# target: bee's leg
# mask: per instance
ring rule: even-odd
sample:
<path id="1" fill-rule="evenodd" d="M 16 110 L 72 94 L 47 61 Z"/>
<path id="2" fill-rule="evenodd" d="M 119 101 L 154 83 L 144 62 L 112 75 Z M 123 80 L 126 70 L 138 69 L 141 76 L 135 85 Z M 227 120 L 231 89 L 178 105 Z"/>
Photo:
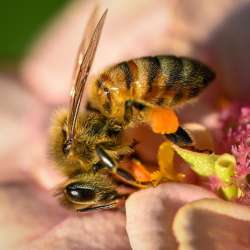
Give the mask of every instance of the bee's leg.
<path id="1" fill-rule="evenodd" d="M 108 168 L 114 171 L 115 170 L 117 169 L 117 164 L 105 150 L 101 145 L 97 145 L 96 148 L 96 152 L 100 160 L 99 166 L 107 167 Z"/>
<path id="2" fill-rule="evenodd" d="M 183 128 L 179 127 L 177 131 L 175 133 L 169 134 L 165 134 L 165 137 L 172 142 L 177 145 L 185 148 L 189 150 L 195 151 L 200 153 L 204 153 L 211 154 L 212 152 L 212 150 L 208 149 L 199 149 L 194 145 L 193 141 L 189 135 Z"/>
<path id="3" fill-rule="evenodd" d="M 139 183 L 134 177 L 134 176 L 124 169 L 119 167 L 117 163 L 109 156 L 102 146 L 98 145 L 96 148 L 97 155 L 99 156 L 100 160 L 100 162 L 93 166 L 93 171 L 97 171 L 101 168 L 106 167 L 110 169 L 111 169 L 112 173 L 115 177 L 121 181 L 130 185 L 134 187 L 140 188 L 144 188 L 147 186 L 146 185 Z"/>
<path id="4" fill-rule="evenodd" d="M 126 184 L 132 187 L 137 188 L 143 189 L 151 186 L 151 184 L 149 183 L 141 183 L 137 181 L 133 175 L 129 172 L 122 168 L 118 168 L 116 173 L 113 173 L 113 175 L 115 178 L 116 179 L 124 184 Z"/>
<path id="5" fill-rule="evenodd" d="M 180 146 L 192 146 L 193 142 L 191 138 L 187 132 L 181 127 L 180 128 L 180 125 L 175 133 L 165 134 L 164 135 L 166 138 L 175 144 L 179 145 Z"/>
<path id="6" fill-rule="evenodd" d="M 93 166 L 92 169 L 95 172 L 104 167 L 106 167 L 111 170 L 116 171 L 118 167 L 117 161 L 107 153 L 106 148 L 104 145 L 105 144 L 100 144 L 96 146 L 96 152 L 98 156 L 100 161 Z M 113 149 L 117 154 L 120 157 L 124 156 L 129 155 L 134 152 L 132 146 L 135 146 L 137 142 L 134 140 L 131 145 L 123 145 L 113 148 Z"/>
<path id="7" fill-rule="evenodd" d="M 146 107 L 147 106 L 143 103 L 133 100 L 130 100 L 130 99 L 125 102 L 125 106 L 124 121 L 128 123 L 130 122 L 133 116 L 133 108 L 135 108 L 140 111 L 144 110 Z"/>

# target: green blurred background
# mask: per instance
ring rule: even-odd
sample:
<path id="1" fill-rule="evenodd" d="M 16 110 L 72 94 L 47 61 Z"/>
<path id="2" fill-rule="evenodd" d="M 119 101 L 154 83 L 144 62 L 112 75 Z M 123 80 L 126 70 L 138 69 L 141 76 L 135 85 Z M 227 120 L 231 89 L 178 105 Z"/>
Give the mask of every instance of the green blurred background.
<path id="1" fill-rule="evenodd" d="M 5 0 L 7 1 L 0 0 L 0 29 L 1 33 L 0 38 L 0 63 L 2 66 L 6 65 L 10 65 L 17 64 L 25 54 L 31 44 L 33 40 L 46 24 L 59 10 L 63 8 L 66 3 L 71 0 L 45 0 L 41 1 L 27 0 Z"/>

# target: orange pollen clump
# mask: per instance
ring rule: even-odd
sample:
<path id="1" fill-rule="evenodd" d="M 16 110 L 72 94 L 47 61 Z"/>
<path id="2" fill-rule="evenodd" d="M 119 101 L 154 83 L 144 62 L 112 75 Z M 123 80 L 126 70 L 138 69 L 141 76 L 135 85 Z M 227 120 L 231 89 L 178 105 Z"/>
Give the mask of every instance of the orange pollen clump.
<path id="1" fill-rule="evenodd" d="M 152 128 L 153 132 L 161 134 L 163 134 L 167 133 L 167 134 L 176 132 L 179 126 L 179 123 L 178 118 L 174 111 L 170 108 L 166 107 L 162 108 L 157 107 L 150 110 L 148 114 L 148 121 Z"/>

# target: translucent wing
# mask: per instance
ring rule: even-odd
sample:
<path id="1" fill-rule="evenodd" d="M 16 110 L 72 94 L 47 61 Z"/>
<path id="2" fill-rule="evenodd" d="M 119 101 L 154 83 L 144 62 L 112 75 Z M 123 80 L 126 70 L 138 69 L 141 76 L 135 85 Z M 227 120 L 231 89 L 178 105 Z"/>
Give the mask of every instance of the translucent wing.
<path id="1" fill-rule="evenodd" d="M 101 18 L 96 26 L 89 42 L 88 48 L 84 39 L 81 44 L 79 49 L 78 56 L 75 68 L 75 75 L 73 79 L 75 83 L 71 93 L 70 107 L 68 119 L 68 134 L 69 132 L 68 144 L 72 144 L 73 138 L 74 138 L 76 121 L 78 116 L 80 104 L 85 87 L 89 72 L 91 68 L 95 54 L 102 30 L 107 13 L 107 9 L 103 14 Z M 96 15 L 96 8 L 91 16 Z M 87 48 L 85 53 L 85 47 Z"/>
<path id="2" fill-rule="evenodd" d="M 73 72 L 73 81 L 75 84 L 76 79 L 80 69 L 81 64 L 83 60 L 84 52 L 85 54 L 88 45 L 90 41 L 90 38 L 92 34 L 94 29 L 94 25 L 95 25 L 97 21 L 98 10 L 98 5 L 96 5 L 93 10 L 87 22 L 86 27 L 84 31 L 83 38 L 82 38 L 80 46 L 79 46 L 75 62 L 75 64 Z"/>

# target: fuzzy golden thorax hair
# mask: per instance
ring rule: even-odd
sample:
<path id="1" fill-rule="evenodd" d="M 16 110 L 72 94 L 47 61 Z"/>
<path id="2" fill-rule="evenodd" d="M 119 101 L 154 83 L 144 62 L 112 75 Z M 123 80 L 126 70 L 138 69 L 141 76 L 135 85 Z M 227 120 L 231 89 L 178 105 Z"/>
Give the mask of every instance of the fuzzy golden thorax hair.
<path id="1" fill-rule="evenodd" d="M 87 172 L 90 170 L 93 165 L 97 163 L 99 159 L 95 151 L 96 145 L 103 145 L 110 154 L 115 158 L 119 156 L 115 149 L 120 144 L 121 136 L 121 126 L 110 119 L 109 119 L 97 112 L 87 112 L 79 114 L 76 125 L 74 139 L 70 150 L 67 154 L 64 149 L 65 143 L 68 135 L 67 118 L 68 113 L 62 109 L 56 113 L 51 127 L 49 141 L 49 152 L 52 159 L 56 164 L 57 166 L 66 176 L 71 177 L 80 173 Z"/>

